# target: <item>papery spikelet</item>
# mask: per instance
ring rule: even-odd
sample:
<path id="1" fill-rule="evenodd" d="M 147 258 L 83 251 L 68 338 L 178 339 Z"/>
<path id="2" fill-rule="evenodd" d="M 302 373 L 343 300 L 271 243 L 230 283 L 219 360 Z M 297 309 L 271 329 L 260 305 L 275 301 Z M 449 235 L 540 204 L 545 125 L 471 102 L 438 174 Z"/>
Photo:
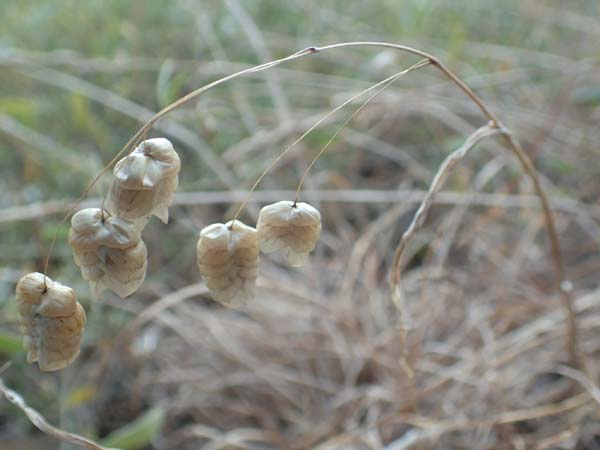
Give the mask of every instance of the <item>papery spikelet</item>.
<path id="1" fill-rule="evenodd" d="M 232 225 L 231 221 L 225 224 L 218 223 L 210 225 L 201 230 L 197 248 L 197 261 L 200 272 L 214 300 L 229 305 L 239 305 L 254 296 L 255 287 L 258 271 L 259 253 L 256 230 L 237 220 Z"/>
<path id="2" fill-rule="evenodd" d="M 99 297 L 103 290 L 108 288 L 123 298 L 129 296 L 137 290 L 144 280 L 147 266 L 147 250 L 145 244 L 141 239 L 141 231 L 136 225 L 120 218 L 108 215 L 97 208 L 88 208 L 78 212 L 72 217 L 68 240 L 73 252 L 76 264 L 80 267 L 83 278 L 89 282 L 95 296 Z"/>
<path id="3" fill-rule="evenodd" d="M 107 201 L 107 209 L 114 215 L 135 222 L 143 227 L 151 215 L 155 215 L 166 224 L 169 218 L 168 208 L 172 202 L 173 196 L 178 186 L 178 174 L 180 170 L 180 160 L 171 143 L 166 138 L 155 138 L 144 141 L 130 154 L 116 163 L 114 170 L 114 179 L 109 189 Z"/>
<path id="4" fill-rule="evenodd" d="M 147 248 L 143 240 L 140 239 L 136 245 L 125 250 L 113 249 L 105 249 L 103 256 L 105 275 L 101 280 L 102 285 L 116 293 L 121 297 L 124 298 L 136 292 L 145 279 L 147 267 Z"/>
<path id="5" fill-rule="evenodd" d="M 17 308 L 21 318 L 21 330 L 24 336 L 23 341 L 24 347 L 27 351 L 27 359 L 28 363 L 38 362 L 41 371 L 53 371 L 65 368 L 78 356 L 86 318 L 85 312 L 80 303 L 76 301 L 76 295 L 72 289 L 52 280 L 40 273 L 30 273 L 19 280 L 16 289 L 16 298 Z"/>
<path id="6" fill-rule="evenodd" d="M 321 217 L 319 211 L 306 203 L 296 203 L 289 201 L 281 201 L 262 208 L 259 214 L 257 229 L 260 250 L 266 254 L 281 250 L 291 266 L 300 266 L 304 264 L 309 254 L 315 247 L 321 232 Z"/>

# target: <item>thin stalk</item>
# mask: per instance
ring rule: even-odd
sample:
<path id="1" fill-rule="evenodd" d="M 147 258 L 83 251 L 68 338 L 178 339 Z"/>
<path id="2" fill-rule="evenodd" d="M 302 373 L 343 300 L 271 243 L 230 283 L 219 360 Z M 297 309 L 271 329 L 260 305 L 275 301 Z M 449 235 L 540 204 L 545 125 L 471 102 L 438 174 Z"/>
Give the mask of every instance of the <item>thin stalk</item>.
<path id="1" fill-rule="evenodd" d="M 390 85 L 403 75 L 413 70 L 418 69 L 431 63 L 429 60 L 425 59 L 414 65 L 404 71 L 399 73 L 392 79 L 386 83 L 379 89 L 360 106 L 336 131 L 324 146 L 311 161 L 304 172 L 297 187 L 294 201 L 294 205 L 296 205 L 305 179 L 312 168 L 317 161 L 325 152 L 336 138 L 346 127 L 366 106 L 386 89 Z"/>
<path id="2" fill-rule="evenodd" d="M 276 157 L 272 161 L 264 170 L 249 190 L 247 195 L 238 208 L 232 220 L 232 225 L 238 218 L 251 196 L 262 180 L 273 167 L 294 147 L 323 122 L 347 105 L 353 102 L 363 95 L 383 86 L 382 90 L 395 80 L 411 71 L 422 67 L 428 63 L 427 59 L 418 63 L 375 84 L 353 96 L 324 115 L 300 136 L 287 147 Z M 302 180 L 305 179 L 303 175 Z M 371 100 L 370 98 L 367 102 Z"/>

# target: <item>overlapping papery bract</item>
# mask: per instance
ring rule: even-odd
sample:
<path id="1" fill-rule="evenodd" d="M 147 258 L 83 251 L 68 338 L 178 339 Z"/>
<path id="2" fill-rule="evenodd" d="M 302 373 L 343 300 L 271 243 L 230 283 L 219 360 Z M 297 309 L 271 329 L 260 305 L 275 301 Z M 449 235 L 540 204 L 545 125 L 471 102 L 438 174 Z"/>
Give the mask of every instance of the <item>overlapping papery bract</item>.
<path id="1" fill-rule="evenodd" d="M 168 208 L 172 202 L 174 194 L 178 186 L 178 177 L 181 163 L 178 155 L 173 148 L 171 142 L 164 138 L 153 138 L 143 142 L 131 153 L 117 162 L 114 169 L 114 179 L 109 189 L 107 201 L 107 208 L 111 214 L 134 222 L 143 227 L 151 215 L 155 215 L 166 224 L 169 218 Z"/>
<path id="2" fill-rule="evenodd" d="M 224 224 L 218 223 L 210 225 L 201 230 L 197 248 L 197 261 L 200 272 L 214 300 L 232 306 L 244 304 L 250 298 L 254 296 L 256 280 L 258 275 L 259 251 L 256 230 L 236 219 L 236 221 Z"/>
<path id="3" fill-rule="evenodd" d="M 129 296 L 137 290 L 145 278 L 147 265 L 147 248 L 141 237 L 141 230 L 133 223 L 111 215 L 96 208 L 88 208 L 80 211 L 72 217 L 68 240 L 73 252 L 76 264 L 80 267 L 83 279 L 90 282 L 93 294 L 98 298 L 105 289 L 109 289 L 123 298 Z"/>
<path id="4" fill-rule="evenodd" d="M 303 266 L 309 254 L 315 247 L 321 232 L 321 217 L 319 211 L 306 203 L 297 203 L 289 201 L 281 201 L 262 208 L 259 214 L 257 229 L 260 250 L 266 254 L 281 250 L 291 266 Z"/>
<path id="5" fill-rule="evenodd" d="M 41 371 L 55 371 L 67 367 L 78 356 L 82 339 L 86 316 L 84 309 L 76 299 L 74 291 L 70 288 L 52 280 L 40 273 L 31 273 L 22 277 L 19 281 L 16 288 L 16 298 L 17 308 L 21 318 L 21 330 L 24 336 L 23 345 L 27 352 L 27 363 L 37 362 Z"/>

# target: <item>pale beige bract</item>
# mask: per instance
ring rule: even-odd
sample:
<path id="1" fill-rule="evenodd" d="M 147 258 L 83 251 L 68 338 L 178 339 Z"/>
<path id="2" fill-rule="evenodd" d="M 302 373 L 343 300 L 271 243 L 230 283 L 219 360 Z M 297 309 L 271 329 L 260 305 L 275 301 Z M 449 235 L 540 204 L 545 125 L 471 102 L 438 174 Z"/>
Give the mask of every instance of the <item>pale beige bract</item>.
<path id="1" fill-rule="evenodd" d="M 256 230 L 236 219 L 232 226 L 232 221 L 225 224 L 218 223 L 210 225 L 201 230 L 197 248 L 197 261 L 200 272 L 215 301 L 232 306 L 241 305 L 254 296 L 255 285 L 258 274 L 259 252 Z"/>
<path id="2" fill-rule="evenodd" d="M 41 371 L 55 371 L 67 367 L 78 356 L 86 318 L 85 312 L 80 303 L 76 301 L 76 295 L 72 289 L 52 280 L 40 273 L 31 273 L 22 277 L 19 281 L 16 288 L 16 298 L 17 308 L 21 318 L 21 330 L 24 336 L 23 345 L 27 352 L 27 360 L 29 364 L 37 362 Z"/>
<path id="3" fill-rule="evenodd" d="M 295 203 L 291 201 L 281 201 L 262 208 L 259 214 L 257 229 L 260 250 L 266 254 L 278 251 L 282 251 L 288 262 L 292 266 L 303 266 L 309 254 L 315 247 L 321 232 L 321 216 L 318 210 L 306 203 Z"/>
<path id="4" fill-rule="evenodd" d="M 129 296 L 139 288 L 145 278 L 147 265 L 147 248 L 141 237 L 141 230 L 134 224 L 117 217 L 111 216 L 97 208 L 88 208 L 78 212 L 72 217 L 68 240 L 73 252 L 76 264 L 80 267 L 83 278 L 89 282 L 95 296 L 99 297 L 106 288 L 111 290 L 123 298 Z"/>
<path id="5" fill-rule="evenodd" d="M 114 179 L 109 189 L 107 201 L 107 209 L 114 215 L 135 222 L 143 227 L 153 214 L 166 224 L 169 219 L 168 208 L 172 202 L 174 194 L 178 186 L 178 176 L 180 169 L 180 160 L 171 143 L 166 138 L 154 138 L 142 142 L 132 153 L 118 161 L 114 169 Z"/>

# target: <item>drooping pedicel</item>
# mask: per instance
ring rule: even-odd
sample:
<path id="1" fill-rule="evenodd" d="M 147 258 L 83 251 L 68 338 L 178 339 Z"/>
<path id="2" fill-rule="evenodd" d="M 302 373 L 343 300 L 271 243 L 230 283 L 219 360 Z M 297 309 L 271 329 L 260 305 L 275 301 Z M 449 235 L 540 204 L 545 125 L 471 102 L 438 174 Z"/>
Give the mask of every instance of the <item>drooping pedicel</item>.
<path id="1" fill-rule="evenodd" d="M 16 298 L 17 308 L 21 318 L 21 330 L 24 336 L 23 345 L 27 352 L 27 360 L 29 364 L 37 362 L 41 371 L 54 371 L 62 369 L 72 363 L 79 353 L 86 317 L 85 311 L 80 303 L 76 301 L 76 295 L 72 289 L 52 280 L 40 273 L 31 273 L 22 277 L 19 281 L 16 288 Z"/>
<path id="2" fill-rule="evenodd" d="M 139 288 L 145 278 L 147 266 L 147 248 L 141 237 L 141 230 L 133 223 L 111 215 L 96 208 L 87 208 L 78 212 L 72 217 L 68 240 L 73 252 L 75 261 L 80 268 L 84 280 L 89 281 L 93 294 L 98 298 L 105 289 L 109 289 L 123 298 L 129 296 Z"/>
<path id="3" fill-rule="evenodd" d="M 303 266 L 309 254 L 315 247 L 321 232 L 321 217 L 319 211 L 306 203 L 296 203 L 289 201 L 281 201 L 262 208 L 259 214 L 257 229 L 260 250 L 266 254 L 281 250 L 291 266 Z"/>
<path id="4" fill-rule="evenodd" d="M 178 155 L 173 148 L 171 142 L 164 138 L 155 138 L 144 141 L 131 153 L 117 162 L 114 169 L 114 179 L 109 189 L 107 204 L 107 209 L 114 215 L 134 222 L 143 227 L 153 214 L 166 224 L 169 218 L 168 208 L 172 202 L 174 194 L 178 186 L 178 177 L 181 163 Z"/>
<path id="5" fill-rule="evenodd" d="M 233 225 L 231 221 L 225 224 L 218 223 L 210 225 L 201 230 L 197 248 L 197 261 L 200 272 L 214 300 L 232 306 L 241 305 L 254 296 L 255 286 L 258 273 L 259 253 L 256 230 L 236 219 Z"/>

